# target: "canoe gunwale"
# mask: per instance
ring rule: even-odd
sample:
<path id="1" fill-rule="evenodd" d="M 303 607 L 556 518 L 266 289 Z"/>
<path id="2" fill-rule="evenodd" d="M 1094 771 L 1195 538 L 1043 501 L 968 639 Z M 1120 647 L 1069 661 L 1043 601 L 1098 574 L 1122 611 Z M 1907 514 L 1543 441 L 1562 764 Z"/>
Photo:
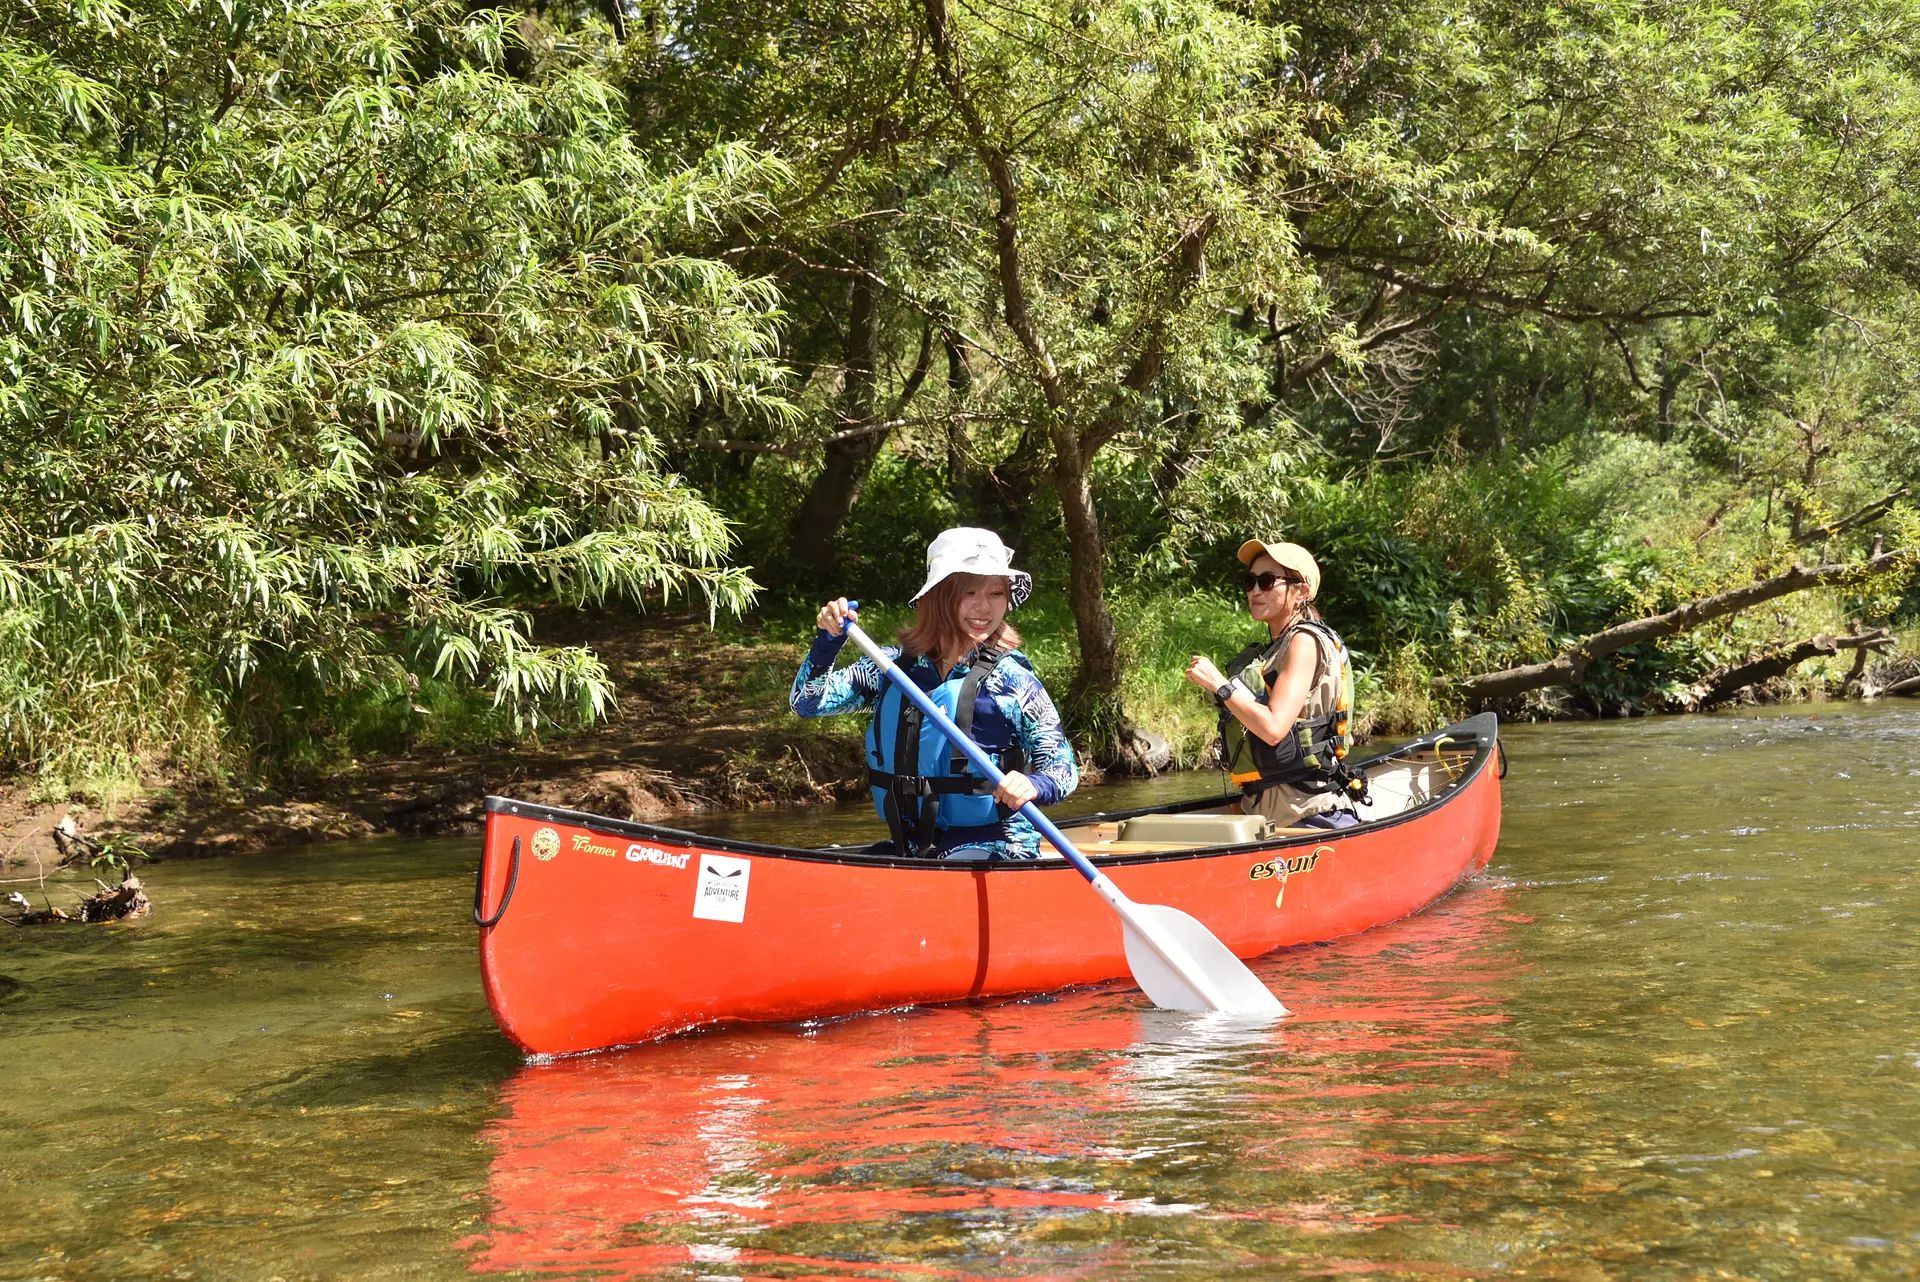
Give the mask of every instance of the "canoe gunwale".
<path id="1" fill-rule="evenodd" d="M 484 800 L 485 812 L 594 829 L 614 834 L 710 850 L 809 862 L 972 874 L 1057 871 L 1067 864 L 1059 859 L 974 861 L 948 861 L 896 856 L 873 856 L 856 849 L 794 847 L 716 837 L 690 831 L 491 795 Z M 1497 716 L 1489 711 L 1423 735 L 1356 764 L 1378 766 L 1451 740 L 1465 748 L 1470 740 L 1475 748 L 1471 761 L 1432 799 L 1396 815 L 1351 828 L 1267 838 L 1252 842 L 1166 851 L 1104 854 L 1098 859 L 1101 867 L 1168 863 L 1319 844 L 1361 832 L 1376 832 L 1427 819 L 1464 794 L 1499 753 Z M 1215 806 L 1232 797 L 1228 794 L 1116 811 L 1101 811 L 1057 821 L 1063 829 L 1151 814 L 1173 814 Z"/>

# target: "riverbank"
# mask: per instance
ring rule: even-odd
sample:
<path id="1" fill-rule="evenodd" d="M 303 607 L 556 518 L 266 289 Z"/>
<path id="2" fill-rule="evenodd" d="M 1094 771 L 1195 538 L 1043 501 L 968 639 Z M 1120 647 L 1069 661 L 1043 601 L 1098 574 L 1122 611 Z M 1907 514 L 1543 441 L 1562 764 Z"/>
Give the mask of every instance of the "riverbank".
<path id="1" fill-rule="evenodd" d="M 787 713 L 785 697 L 808 628 L 804 617 L 752 617 L 712 631 L 702 616 L 642 617 L 551 609 L 538 612 L 536 630 L 542 643 L 588 646 L 605 662 L 617 693 L 613 713 L 594 725 L 532 740 L 436 737 L 430 724 L 404 750 L 342 759 L 272 783 L 219 786 L 183 779 L 161 764 L 132 785 L 52 786 L 28 774 L 0 783 L 0 868 L 33 872 L 60 864 L 52 830 L 68 814 L 81 834 L 162 859 L 239 854 L 373 836 L 471 835 L 481 830 L 483 798 L 491 792 L 641 821 L 668 821 L 701 813 L 842 802 L 863 792 L 860 718 L 798 719 Z M 1148 612 L 1139 624 L 1141 660 L 1129 683 L 1129 707 L 1143 726 L 1167 738 L 1180 766 L 1200 765 L 1213 734 L 1212 711 L 1178 679 L 1179 658 L 1214 634 L 1234 636 L 1232 614 L 1195 608 L 1177 630 Z M 1050 685 L 1063 689 L 1071 674 L 1071 619 L 1032 609 L 1023 613 L 1029 651 Z M 1443 712 L 1437 703 L 1380 714 L 1400 697 L 1390 684 L 1371 678 L 1361 700 L 1364 723 L 1378 722 L 1381 735 L 1418 732 Z M 1811 700 L 1845 695 L 1850 687 L 1809 667 L 1756 693 Z M 1572 698 L 1526 708 L 1525 719 L 1590 719 L 1596 712 Z M 1886 661 L 1881 688 L 1919 664 L 1909 658 Z M 873 630 L 888 634 L 896 618 L 875 616 Z M 1646 708 L 1623 703 L 1605 712 L 1640 715 Z"/>
<path id="2" fill-rule="evenodd" d="M 0 855 L 11 868 L 55 867 L 60 858 L 51 833 L 62 817 L 71 813 L 82 835 L 131 845 L 158 859 L 252 852 L 383 834 L 427 836 L 478 833 L 486 794 L 500 793 L 632 819 L 661 820 L 702 811 L 841 801 L 858 793 L 862 746 L 854 720 L 804 722 L 786 712 L 785 695 L 800 648 L 774 628 L 747 623 L 716 636 L 701 618 L 602 618 L 553 610 L 538 621 L 542 642 L 589 645 L 607 665 L 618 693 L 612 714 L 592 726 L 528 742 L 499 741 L 349 760 L 277 785 L 218 787 L 184 781 L 157 766 L 139 789 L 80 788 L 58 797 L 30 774 L 0 784 Z"/>

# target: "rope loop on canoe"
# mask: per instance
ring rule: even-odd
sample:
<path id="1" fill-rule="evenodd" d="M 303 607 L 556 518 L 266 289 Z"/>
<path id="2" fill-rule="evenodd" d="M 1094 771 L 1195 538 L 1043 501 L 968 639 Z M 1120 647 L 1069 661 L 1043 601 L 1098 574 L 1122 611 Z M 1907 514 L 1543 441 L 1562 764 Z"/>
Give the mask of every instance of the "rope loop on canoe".
<path id="1" fill-rule="evenodd" d="M 1507 777 L 1509 770 L 1508 758 L 1503 741 L 1496 740 L 1496 746 L 1498 766 L 1497 778 L 1503 780 Z"/>
<path id="2" fill-rule="evenodd" d="M 486 863 L 484 859 L 477 873 L 473 910 L 473 919 L 476 925 L 483 929 L 495 927 L 503 917 L 511 900 L 516 885 L 521 852 L 521 840 L 516 836 L 513 841 L 508 882 L 503 896 L 494 914 L 489 918 L 482 915 L 483 896 L 486 883 Z"/>

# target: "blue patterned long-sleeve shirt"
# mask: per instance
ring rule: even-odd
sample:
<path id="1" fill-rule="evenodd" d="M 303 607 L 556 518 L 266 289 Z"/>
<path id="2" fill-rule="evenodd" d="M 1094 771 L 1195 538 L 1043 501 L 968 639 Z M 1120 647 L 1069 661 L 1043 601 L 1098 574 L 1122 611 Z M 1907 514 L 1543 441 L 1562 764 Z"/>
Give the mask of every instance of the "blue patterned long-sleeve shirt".
<path id="1" fill-rule="evenodd" d="M 1036 804 L 1048 807 L 1073 792 L 1080 778 L 1073 753 L 1065 737 L 1058 712 L 1027 657 L 1015 649 L 983 680 L 975 706 L 972 735 L 991 755 L 1017 743 L 1026 757 L 1025 773 L 1036 787 Z M 847 668 L 833 669 L 845 639 L 819 631 L 793 682 L 789 705 L 803 718 L 874 709 L 888 680 L 871 658 L 863 657 Z M 1000 839 L 947 853 L 981 858 L 1038 858 L 1039 835 L 1030 823 L 1016 814 L 1001 823 Z M 971 657 L 942 675 L 928 657 L 918 655 L 906 670 L 923 689 L 963 674 Z M 901 652 L 896 646 L 884 648 L 889 657 L 897 660 Z"/>

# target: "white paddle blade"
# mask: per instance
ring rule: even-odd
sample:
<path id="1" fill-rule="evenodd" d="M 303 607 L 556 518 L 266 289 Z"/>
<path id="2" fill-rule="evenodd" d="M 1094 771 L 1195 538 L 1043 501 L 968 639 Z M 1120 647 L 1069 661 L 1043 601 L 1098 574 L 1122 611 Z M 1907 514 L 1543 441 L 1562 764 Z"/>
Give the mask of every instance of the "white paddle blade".
<path id="1" fill-rule="evenodd" d="M 1222 1010 L 1235 1015 L 1280 1017 L 1290 1013 L 1253 972 L 1200 922 L 1183 911 L 1163 905 L 1137 904 L 1132 906 L 1147 929 L 1163 933 L 1163 942 L 1184 953 L 1221 995 L 1224 1006 L 1209 1000 L 1173 966 L 1169 965 L 1131 921 L 1123 921 L 1126 958 L 1136 982 L 1158 1008 L 1188 1011 Z"/>

